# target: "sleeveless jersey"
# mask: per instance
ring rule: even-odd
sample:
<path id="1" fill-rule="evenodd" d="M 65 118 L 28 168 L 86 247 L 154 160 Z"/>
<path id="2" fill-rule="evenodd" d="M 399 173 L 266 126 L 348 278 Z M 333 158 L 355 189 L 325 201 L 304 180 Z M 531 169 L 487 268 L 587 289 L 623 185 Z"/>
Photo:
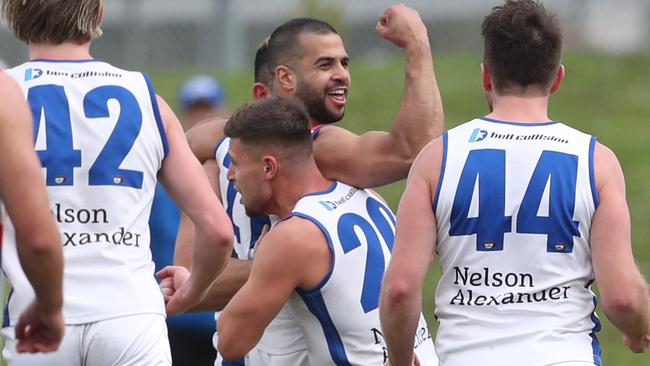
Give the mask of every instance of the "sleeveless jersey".
<path id="1" fill-rule="evenodd" d="M 35 147 L 42 163 L 52 213 L 58 223 L 62 238 L 64 258 L 64 315 L 66 324 L 81 324 L 120 316 L 145 313 L 165 314 L 163 299 L 153 275 L 154 265 L 151 259 L 149 227 L 148 223 L 158 172 L 167 149 L 167 143 L 152 84 L 144 74 L 119 69 L 101 61 L 62 61 L 34 60 L 7 71 L 21 86 L 33 113 Z M 5 217 L 3 267 L 12 286 L 8 307 L 11 324 L 15 324 L 20 313 L 33 298 L 34 293 L 18 262 L 13 228 Z"/>
<path id="2" fill-rule="evenodd" d="M 296 316 L 304 333 L 307 342 L 310 365 L 383 365 L 387 358 L 386 348 L 381 329 L 378 309 L 382 278 L 389 262 L 394 240 L 395 216 L 379 197 L 366 190 L 361 190 L 336 181 L 327 191 L 309 194 L 300 199 L 289 217 L 296 216 L 309 220 L 319 227 L 327 239 L 332 255 L 331 269 L 319 285 L 312 289 L 297 289 L 288 302 L 290 309 Z M 418 355 L 423 365 L 436 365 L 433 345 L 424 318 L 420 315 L 420 322 L 414 346 L 428 349 L 429 355 Z"/>
<path id="3" fill-rule="evenodd" d="M 220 191 L 224 207 L 233 224 L 234 234 L 234 249 L 239 259 L 244 260 L 253 260 L 253 248 L 264 226 L 277 221 L 277 217 L 259 216 L 251 218 L 246 215 L 244 206 L 240 203 L 241 194 L 235 190 L 234 182 L 227 180 L 227 172 L 230 166 L 230 157 L 228 153 L 230 139 L 225 137 L 218 145 L 214 154 L 219 167 L 219 175 Z M 270 354 L 284 354 L 304 350 L 306 346 L 299 325 L 285 305 L 281 311 L 268 326 L 256 347 Z M 217 312 L 214 319 L 218 319 Z"/>
<path id="4" fill-rule="evenodd" d="M 442 365 L 549 365 L 557 362 L 578 361 L 600 364 L 600 347 L 595 334 L 601 328 L 594 311 L 596 299 L 590 288 L 594 279 L 589 241 L 591 223 L 598 200 L 594 181 L 593 158 L 595 138 L 560 123 L 513 123 L 480 118 L 456 127 L 443 135 L 444 153 L 439 185 L 433 205 L 438 223 L 437 249 L 443 273 L 436 291 L 436 315 L 440 322 L 435 345 Z"/>

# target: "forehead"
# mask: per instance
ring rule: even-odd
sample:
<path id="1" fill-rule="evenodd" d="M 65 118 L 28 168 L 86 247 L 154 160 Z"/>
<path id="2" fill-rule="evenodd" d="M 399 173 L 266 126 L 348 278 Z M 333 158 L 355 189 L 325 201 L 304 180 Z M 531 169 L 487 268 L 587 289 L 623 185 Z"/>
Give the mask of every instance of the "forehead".
<path id="1" fill-rule="evenodd" d="M 322 34 L 307 33 L 300 36 L 299 40 L 304 51 L 303 58 L 304 61 L 311 62 L 322 57 L 347 58 L 348 56 L 341 38 L 338 34 L 334 33 Z"/>
<path id="2" fill-rule="evenodd" d="M 238 138 L 231 138 L 229 142 L 229 147 L 228 151 L 231 159 L 239 162 L 243 161 L 247 161 L 251 160 L 259 154 L 259 147 L 249 144 L 244 143 Z"/>

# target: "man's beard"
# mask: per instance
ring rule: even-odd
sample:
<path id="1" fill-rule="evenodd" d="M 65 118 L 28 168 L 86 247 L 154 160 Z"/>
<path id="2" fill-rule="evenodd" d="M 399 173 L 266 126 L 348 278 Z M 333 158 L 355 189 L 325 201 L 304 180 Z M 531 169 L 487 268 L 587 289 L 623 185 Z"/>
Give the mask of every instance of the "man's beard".
<path id="1" fill-rule="evenodd" d="M 329 124 L 337 122 L 343 118 L 345 110 L 344 108 L 340 113 L 333 112 L 327 108 L 326 104 L 325 97 L 314 88 L 303 80 L 299 78 L 297 91 L 295 96 L 303 102 L 312 120 L 322 124 Z"/>

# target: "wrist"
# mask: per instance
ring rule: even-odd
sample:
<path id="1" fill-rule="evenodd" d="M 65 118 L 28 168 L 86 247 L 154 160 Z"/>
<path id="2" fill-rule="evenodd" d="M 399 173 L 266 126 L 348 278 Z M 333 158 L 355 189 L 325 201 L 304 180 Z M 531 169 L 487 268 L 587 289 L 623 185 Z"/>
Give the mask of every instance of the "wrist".
<path id="1" fill-rule="evenodd" d="M 39 312 L 50 314 L 56 313 L 62 311 L 63 305 L 63 298 L 52 299 L 48 301 L 44 301 L 37 298 L 36 301 L 36 305 Z"/>
<path id="2" fill-rule="evenodd" d="M 431 55 L 431 49 L 430 44 L 428 38 L 425 37 L 424 39 L 419 39 L 417 38 L 410 42 L 406 45 L 405 50 L 407 56 L 422 57 L 422 56 Z"/>

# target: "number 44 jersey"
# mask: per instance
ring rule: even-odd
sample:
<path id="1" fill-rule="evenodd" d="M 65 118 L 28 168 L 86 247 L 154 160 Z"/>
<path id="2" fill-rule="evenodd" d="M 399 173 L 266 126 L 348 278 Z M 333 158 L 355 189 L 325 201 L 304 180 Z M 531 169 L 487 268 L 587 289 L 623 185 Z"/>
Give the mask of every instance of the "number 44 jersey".
<path id="1" fill-rule="evenodd" d="M 64 313 L 66 324 L 80 324 L 119 316 L 145 313 L 164 313 L 163 300 L 153 275 L 154 265 L 151 259 L 148 221 L 156 183 L 156 176 L 166 152 L 167 143 L 153 88 L 148 78 L 141 73 L 125 71 L 100 61 L 61 61 L 35 60 L 7 71 L 21 86 L 33 113 L 35 147 L 42 164 L 52 213 L 59 225 L 62 240 L 65 264 L 64 275 Z M 13 326 L 19 314 L 33 298 L 33 292 L 18 263 L 13 236 L 8 227 L 5 233 L 3 267 L 12 285 L 9 302 L 10 321 Z"/>
<path id="2" fill-rule="evenodd" d="M 600 364 L 600 347 L 595 334 L 601 327 L 595 313 L 595 297 L 590 288 L 594 278 L 589 242 L 590 227 L 598 199 L 594 181 L 593 158 L 595 138 L 560 123 L 512 123 L 480 118 L 456 127 L 443 135 L 444 155 L 437 195 L 433 203 L 438 225 L 437 249 L 443 273 L 436 292 L 436 314 L 440 322 L 436 340 L 436 348 L 442 365 L 547 365 L 559 362 L 573 361 Z"/>

